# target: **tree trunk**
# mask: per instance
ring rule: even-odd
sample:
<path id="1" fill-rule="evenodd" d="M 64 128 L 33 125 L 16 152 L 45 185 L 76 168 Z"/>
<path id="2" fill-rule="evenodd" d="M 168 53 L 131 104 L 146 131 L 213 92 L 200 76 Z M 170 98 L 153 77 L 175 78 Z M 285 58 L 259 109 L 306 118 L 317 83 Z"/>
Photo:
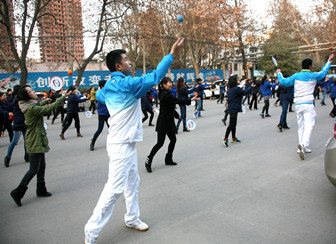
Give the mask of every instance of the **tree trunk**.
<path id="1" fill-rule="evenodd" d="M 23 86 L 27 84 L 27 78 L 28 72 L 25 60 L 21 60 L 20 64 L 21 76 L 20 81 L 20 85 Z"/>
<path id="2" fill-rule="evenodd" d="M 143 47 L 143 75 L 147 74 L 146 73 L 146 55 L 145 50 L 146 52 L 145 47 L 145 41 L 143 37 L 142 41 Z"/>
<path id="3" fill-rule="evenodd" d="M 225 64 L 226 63 L 222 62 L 221 65 L 223 73 L 223 79 L 225 80 L 226 79 L 226 75 Z"/>

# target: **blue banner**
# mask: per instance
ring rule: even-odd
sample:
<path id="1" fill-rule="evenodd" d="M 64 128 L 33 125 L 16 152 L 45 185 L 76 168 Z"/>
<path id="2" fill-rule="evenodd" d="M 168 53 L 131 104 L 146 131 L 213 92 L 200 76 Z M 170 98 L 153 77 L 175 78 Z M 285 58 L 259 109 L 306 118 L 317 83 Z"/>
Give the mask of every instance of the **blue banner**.
<path id="1" fill-rule="evenodd" d="M 31 86 L 35 91 L 44 90 L 49 90 L 50 88 L 49 83 L 52 77 L 56 76 L 60 77 L 63 81 L 63 88 L 66 89 L 70 86 L 75 84 L 77 77 L 77 72 L 73 72 L 73 76 L 69 76 L 67 72 L 30 72 L 28 74 L 27 85 Z M 85 87 L 98 86 L 99 81 L 103 79 L 108 80 L 111 78 L 111 71 L 85 71 L 79 86 L 80 88 Z M 20 84 L 21 73 L 2 73 L 0 76 L 0 90 L 7 90 L 7 88 L 13 87 Z"/>
<path id="2" fill-rule="evenodd" d="M 67 72 L 30 72 L 28 74 L 27 85 L 30 85 L 33 89 L 37 91 L 42 90 L 50 90 L 50 80 L 55 76 L 61 78 L 63 82 L 63 89 L 67 89 L 69 86 L 74 85 L 78 76 L 77 72 L 73 72 L 73 76 L 69 76 Z M 110 71 L 85 71 L 79 86 L 81 88 L 89 87 L 93 86 L 98 87 L 99 81 L 103 79 L 108 80 L 111 78 Z M 21 73 L 0 73 L 0 90 L 4 91 L 15 86 L 20 84 Z M 194 69 L 175 69 L 171 71 L 170 78 L 176 82 L 179 77 L 183 77 L 186 82 L 190 83 L 196 81 L 196 75 Z M 223 79 L 223 71 L 220 69 L 205 69 L 199 71 L 199 77 L 206 81 L 212 81 L 219 80 Z M 136 70 L 136 76 L 142 76 L 143 72 L 142 70 Z M 146 73 L 152 72 L 154 70 L 147 70 Z M 226 77 L 228 77 L 228 71 L 226 71 Z M 168 73 L 165 75 L 168 76 Z"/>
<path id="3" fill-rule="evenodd" d="M 195 70 L 191 69 L 172 69 L 171 72 L 170 77 L 173 81 L 177 82 L 178 78 L 183 77 L 187 83 L 191 83 L 196 81 L 196 75 Z M 199 72 L 199 77 L 205 81 L 206 82 L 211 81 L 222 80 L 223 78 L 223 70 L 221 69 L 201 69 Z M 136 76 L 140 76 L 143 74 L 143 70 L 136 70 Z M 229 76 L 229 72 L 227 69 L 226 71 L 226 78 L 227 80 Z M 150 73 L 154 70 L 146 70 L 146 73 Z M 165 76 L 169 76 L 168 72 Z"/>

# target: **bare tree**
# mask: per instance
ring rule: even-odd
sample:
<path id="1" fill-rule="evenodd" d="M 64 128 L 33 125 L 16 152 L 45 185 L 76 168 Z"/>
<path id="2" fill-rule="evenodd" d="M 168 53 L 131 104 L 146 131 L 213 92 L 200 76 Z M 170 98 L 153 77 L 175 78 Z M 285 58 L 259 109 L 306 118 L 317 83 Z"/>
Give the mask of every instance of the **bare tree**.
<path id="1" fill-rule="evenodd" d="M 44 11 L 47 6 L 52 0 L 36 0 L 32 1 L 22 0 L 0 0 L 1 5 L 0 12 L 0 25 L 3 25 L 5 27 L 6 35 L 8 36 L 11 50 L 13 54 L 15 60 L 19 67 L 21 71 L 21 77 L 20 84 L 25 85 L 27 81 L 28 70 L 27 67 L 27 56 L 28 52 L 31 42 L 33 34 L 34 28 L 39 21 L 43 16 L 50 15 L 50 13 Z M 18 24 L 21 26 L 20 35 L 16 37 L 15 30 L 15 25 Z M 20 13 L 15 13 L 12 7 L 14 6 L 18 9 Z M 20 49 L 16 46 L 19 45 Z"/>
<path id="2" fill-rule="evenodd" d="M 99 2 L 101 3 L 99 11 L 99 18 L 97 22 L 90 27 L 94 27 L 95 39 L 95 43 L 93 48 L 91 52 L 87 58 L 81 62 L 77 61 L 78 65 L 77 69 L 78 75 L 75 86 L 79 87 L 84 72 L 88 64 L 93 58 L 96 55 L 103 51 L 104 44 L 107 36 L 111 27 L 116 21 L 121 19 L 134 4 L 135 1 L 131 0 L 126 1 L 118 0 L 103 0 Z M 94 5 L 97 5 L 97 2 L 94 2 Z M 91 17 L 94 18 L 94 16 Z"/>

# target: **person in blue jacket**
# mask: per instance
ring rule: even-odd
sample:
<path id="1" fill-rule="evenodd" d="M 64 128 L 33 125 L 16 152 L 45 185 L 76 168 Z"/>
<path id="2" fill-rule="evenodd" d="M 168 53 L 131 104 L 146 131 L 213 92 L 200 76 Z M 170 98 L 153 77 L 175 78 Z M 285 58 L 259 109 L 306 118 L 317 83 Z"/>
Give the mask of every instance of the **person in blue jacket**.
<path id="1" fill-rule="evenodd" d="M 329 70 L 334 54 L 330 54 L 327 62 L 321 70 L 320 72 L 315 73 L 311 72 L 312 68 L 312 60 L 308 58 L 302 61 L 302 71 L 291 76 L 285 79 L 282 74 L 280 69 L 276 69 L 277 76 L 280 83 L 281 84 L 287 87 L 294 86 L 294 98 L 295 108 L 297 116 L 298 130 L 298 137 L 299 143 L 297 152 L 302 160 L 304 160 L 304 154 L 313 152 L 308 148 L 310 141 L 311 134 L 315 123 L 316 113 L 315 109 L 314 96 L 314 92 L 317 82 L 321 80 L 325 77 Z"/>
<path id="2" fill-rule="evenodd" d="M 158 92 L 156 88 L 156 86 L 155 86 L 150 89 L 151 97 L 153 97 L 154 102 L 156 107 L 158 107 Z"/>
<path id="3" fill-rule="evenodd" d="M 9 137 L 9 141 L 11 142 L 13 138 L 13 131 L 11 123 L 11 121 L 9 118 L 10 113 L 12 113 L 10 106 L 10 105 L 7 100 L 7 96 L 6 93 L 0 91 L 0 134 L 2 131 L 2 126 L 4 126 L 6 130 L 7 129 Z"/>
<path id="4" fill-rule="evenodd" d="M 197 82 L 194 87 L 194 90 L 196 94 L 197 92 L 197 97 L 200 98 L 196 103 L 197 105 L 196 111 L 193 114 L 193 115 L 195 119 L 203 117 L 201 114 L 202 109 L 203 111 L 202 103 L 202 99 L 204 90 L 209 89 L 210 89 L 210 87 L 209 85 L 205 85 L 203 84 L 203 80 L 201 78 L 197 78 L 196 81 Z"/>
<path id="5" fill-rule="evenodd" d="M 329 89 L 329 87 L 332 82 L 328 77 L 325 77 L 323 81 L 319 82 L 322 92 L 322 96 L 321 105 L 324 106 L 326 105 L 325 100 L 325 98 Z"/>
<path id="6" fill-rule="evenodd" d="M 168 71 L 174 59 L 174 56 L 183 44 L 184 39 L 178 39 L 173 45 L 170 53 L 164 57 L 153 72 L 140 77 L 132 77 L 131 74 L 133 73 L 132 64 L 127 58 L 126 51 L 122 50 L 114 50 L 108 53 L 106 57 L 106 62 L 107 66 L 111 72 L 111 79 L 107 81 L 103 89 L 98 92 L 96 96 L 97 100 L 107 105 L 110 116 L 109 121 L 109 133 L 107 137 L 107 150 L 109 158 L 109 168 L 108 179 L 91 216 L 86 224 L 84 229 L 85 237 L 85 244 L 95 244 L 101 231 L 108 222 L 112 214 L 116 202 L 122 194 L 124 194 L 127 212 L 124 216 L 125 225 L 129 228 L 133 228 L 140 231 L 145 231 L 149 228 L 147 224 L 140 220 L 140 216 L 138 200 L 139 185 L 140 179 L 138 173 L 138 164 L 136 147 L 136 143 L 143 140 L 142 114 L 140 98 L 145 95 L 150 88 L 158 84 Z"/>
<path id="7" fill-rule="evenodd" d="M 282 85 L 281 84 L 278 88 L 277 92 L 278 98 L 279 96 L 280 103 L 282 107 L 282 112 L 280 118 L 280 120 L 278 126 L 280 132 L 282 132 L 284 128 L 285 129 L 289 129 L 289 128 L 287 124 L 287 113 L 289 105 L 292 100 L 293 94 L 293 87 L 286 87 Z M 284 74 L 284 77 L 289 77 L 289 75 L 288 74 Z"/>
<path id="8" fill-rule="evenodd" d="M 177 90 L 176 85 L 174 81 L 172 81 L 172 86 L 171 91 L 170 91 L 173 96 L 176 97 L 177 97 Z"/>
<path id="9" fill-rule="evenodd" d="M 143 120 L 142 118 L 142 123 L 143 123 L 148 119 L 148 115 L 147 112 L 150 113 L 149 124 L 147 125 L 151 126 L 155 126 L 152 123 L 154 116 L 154 110 L 151 104 L 150 93 L 150 91 L 149 91 L 142 97 L 141 98 L 141 106 L 142 112 L 144 115 Z"/>
<path id="10" fill-rule="evenodd" d="M 24 143 L 24 158 L 25 162 L 29 162 L 29 155 L 27 152 L 25 144 L 25 136 L 27 128 L 25 124 L 25 119 L 24 115 L 19 107 L 18 102 L 16 97 L 17 93 L 21 86 L 17 85 L 18 86 L 14 86 L 12 96 L 10 102 L 9 100 L 11 109 L 13 112 L 13 125 L 14 135 L 13 139 L 10 144 L 7 151 L 7 154 L 4 159 L 4 163 L 5 167 L 9 167 L 9 164 L 11 159 L 12 153 L 20 138 L 22 132 Z"/>
<path id="11" fill-rule="evenodd" d="M 336 78 L 334 81 L 333 78 L 331 78 L 332 82 L 329 87 L 330 96 L 333 106 L 333 108 L 329 115 L 333 118 L 336 116 L 336 107 L 335 103 L 336 95 Z"/>
<path id="12" fill-rule="evenodd" d="M 75 127 L 77 131 L 77 137 L 82 137 L 81 133 L 80 132 L 80 122 L 78 112 L 79 112 L 79 108 L 78 104 L 87 100 L 85 97 L 78 97 L 76 94 L 76 87 L 74 86 L 70 86 L 68 90 L 68 91 L 72 91 L 67 100 L 68 101 L 67 106 L 67 116 L 68 118 L 65 125 L 62 129 L 60 136 L 61 140 L 65 140 L 64 134 L 71 124 L 73 119 L 75 120 Z"/>
<path id="13" fill-rule="evenodd" d="M 260 87 L 260 92 L 264 100 L 264 106 L 260 115 L 263 118 L 267 117 L 271 117 L 269 114 L 269 100 L 272 96 L 272 87 L 274 90 L 277 85 L 277 83 L 272 84 L 267 81 L 267 75 L 263 76 Z"/>
<path id="14" fill-rule="evenodd" d="M 237 86 L 238 82 L 238 79 L 236 75 L 229 76 L 228 85 L 227 97 L 228 101 L 228 112 L 230 116 L 229 125 L 227 128 L 225 135 L 222 139 L 223 144 L 227 147 L 228 147 L 228 138 L 230 133 L 232 133 L 232 139 L 231 143 L 238 143 L 242 142 L 236 137 L 236 128 L 237 122 L 238 112 L 242 112 L 242 100 L 243 96 L 248 94 L 252 91 L 252 87 L 256 86 L 253 84 L 247 89 L 243 89 Z"/>
<path id="15" fill-rule="evenodd" d="M 98 101 L 97 103 L 98 121 L 98 128 L 93 137 L 91 140 L 90 149 L 92 151 L 94 151 L 94 146 L 96 141 L 98 137 L 101 133 L 104 127 L 104 123 L 106 123 L 107 127 L 109 128 L 108 120 L 110 116 L 107 108 L 106 105 Z M 99 87 L 101 90 L 104 86 L 106 82 L 106 80 L 102 80 L 100 81 L 99 82 Z"/>
<path id="16" fill-rule="evenodd" d="M 226 86 L 224 78 L 222 82 L 221 81 L 219 87 L 220 91 L 220 95 L 217 101 L 217 105 L 220 101 L 220 103 L 223 103 L 223 100 L 225 96 L 225 88 Z"/>

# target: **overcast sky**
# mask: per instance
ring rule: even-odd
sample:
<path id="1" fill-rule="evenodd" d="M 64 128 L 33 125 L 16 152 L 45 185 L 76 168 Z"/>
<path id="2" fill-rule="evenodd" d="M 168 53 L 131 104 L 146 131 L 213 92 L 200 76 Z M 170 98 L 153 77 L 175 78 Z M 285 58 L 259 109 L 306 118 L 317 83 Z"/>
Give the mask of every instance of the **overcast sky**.
<path id="1" fill-rule="evenodd" d="M 254 11 L 256 15 L 256 17 L 258 17 L 262 20 L 266 20 L 267 18 L 267 12 L 269 8 L 270 2 L 272 2 L 272 0 L 246 0 L 246 4 L 248 5 L 248 9 Z M 311 9 L 313 8 L 314 4 L 317 4 L 312 0 L 292 0 L 291 2 L 299 8 L 300 12 L 306 13 Z"/>

